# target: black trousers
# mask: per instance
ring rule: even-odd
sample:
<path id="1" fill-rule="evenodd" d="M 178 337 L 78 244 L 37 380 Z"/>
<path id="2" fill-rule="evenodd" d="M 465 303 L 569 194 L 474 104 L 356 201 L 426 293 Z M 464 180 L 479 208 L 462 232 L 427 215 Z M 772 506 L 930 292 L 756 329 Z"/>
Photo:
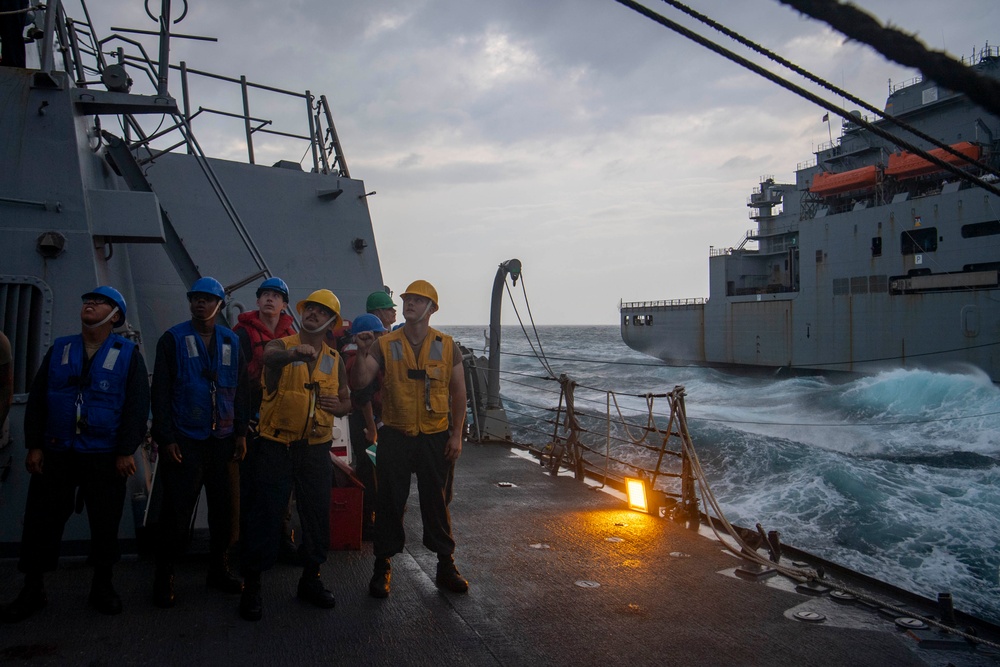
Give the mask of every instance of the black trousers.
<path id="1" fill-rule="evenodd" d="M 384 426 L 379 430 L 377 458 L 378 490 L 373 551 L 376 558 L 388 558 L 402 551 L 405 544 L 403 518 L 410 489 L 411 475 L 415 473 L 423 528 L 423 544 L 438 555 L 452 555 L 455 549 L 448 506 L 451 499 L 454 463 L 446 460 L 444 454 L 449 432 L 408 436 L 393 428 Z"/>
<path id="2" fill-rule="evenodd" d="M 203 487 L 206 493 L 210 539 L 210 551 L 213 558 L 222 558 L 236 542 L 238 534 L 239 496 L 239 463 L 234 460 L 235 438 L 231 436 L 226 438 L 209 438 L 205 440 L 194 440 L 178 437 L 182 460 L 179 464 L 161 453 L 157 471 L 157 484 L 162 484 L 162 504 L 156 529 L 156 561 L 159 566 L 171 566 L 188 545 L 190 538 L 189 528 L 197 501 Z"/>
<path id="3" fill-rule="evenodd" d="M 364 434 L 365 422 L 364 417 L 357 411 L 352 411 L 349 415 L 350 439 L 356 475 L 364 485 L 363 502 L 363 513 L 364 525 L 370 525 L 375 508 L 377 493 L 377 483 L 375 467 L 366 451 L 369 444 Z"/>
<path id="4" fill-rule="evenodd" d="M 120 547 L 118 536 L 126 489 L 126 480 L 116 470 L 116 453 L 87 454 L 72 452 L 46 452 L 44 454 L 43 473 L 30 476 L 18 570 L 27 574 L 38 574 L 54 570 L 58 560 L 61 540 L 65 525 L 74 510 L 78 488 L 85 504 L 91 533 L 90 550 L 90 562 L 96 567 L 109 567 L 120 560 Z"/>
<path id="5" fill-rule="evenodd" d="M 241 569 L 244 574 L 258 573 L 271 568 L 277 560 L 282 533 L 280 528 L 288 506 L 289 496 L 293 488 L 301 525 L 302 543 L 298 553 L 304 568 L 315 567 L 325 563 L 330 542 L 330 505 L 333 465 L 330 456 L 330 443 L 309 445 L 304 443 L 285 444 L 259 437 L 251 442 L 241 468 L 241 490 L 242 502 L 240 556 Z"/>

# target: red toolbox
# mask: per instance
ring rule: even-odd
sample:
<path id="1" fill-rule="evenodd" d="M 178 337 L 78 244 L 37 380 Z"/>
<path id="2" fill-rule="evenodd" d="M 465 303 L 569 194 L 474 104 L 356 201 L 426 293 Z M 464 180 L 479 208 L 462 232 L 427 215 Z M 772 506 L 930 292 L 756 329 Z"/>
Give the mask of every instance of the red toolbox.
<path id="1" fill-rule="evenodd" d="M 330 550 L 360 550 L 362 541 L 363 488 L 355 487 L 331 488 L 330 512 Z"/>
<path id="2" fill-rule="evenodd" d="M 330 510 L 330 550 L 360 550 L 362 541 L 363 498 L 364 486 L 344 460 L 338 457 L 335 452 L 331 452 L 331 458 L 334 464 L 334 485 L 331 489 Z"/>

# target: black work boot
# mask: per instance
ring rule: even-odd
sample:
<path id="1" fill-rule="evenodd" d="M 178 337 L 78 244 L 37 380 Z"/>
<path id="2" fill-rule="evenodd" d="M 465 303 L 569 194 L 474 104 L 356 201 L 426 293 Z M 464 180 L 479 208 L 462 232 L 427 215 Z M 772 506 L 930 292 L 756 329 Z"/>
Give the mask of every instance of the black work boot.
<path id="1" fill-rule="evenodd" d="M 297 596 L 302 600 L 310 603 L 317 607 L 326 609 L 335 607 L 336 602 L 335 597 L 332 592 L 325 588 L 320 577 L 319 566 L 306 566 L 303 570 L 303 574 L 298 583 Z"/>
<path id="2" fill-rule="evenodd" d="M 390 592 L 391 574 L 391 561 L 387 558 L 376 558 L 375 562 L 373 575 L 369 583 L 369 596 L 376 598 L 387 598 Z"/>
<path id="3" fill-rule="evenodd" d="M 228 567 L 228 558 L 225 554 L 212 556 L 206 580 L 206 585 L 208 588 L 215 589 L 228 594 L 240 594 L 243 590 L 243 581 L 231 573 Z"/>
<path id="4" fill-rule="evenodd" d="M 102 614 L 115 615 L 122 613 L 122 603 L 121 599 L 115 590 L 112 583 L 112 571 L 110 566 L 96 567 L 88 600 L 89 604 Z"/>
<path id="5" fill-rule="evenodd" d="M 239 614 L 244 620 L 251 621 L 259 621 L 262 617 L 262 607 L 261 584 L 260 573 L 244 573 L 244 585 L 239 606 Z"/>
<path id="6" fill-rule="evenodd" d="M 19 594 L 12 602 L 0 608 L 0 619 L 7 623 L 14 623 L 22 621 L 36 613 L 45 607 L 47 603 L 47 598 L 44 588 L 41 574 L 27 574 L 24 585 Z"/>
<path id="7" fill-rule="evenodd" d="M 462 577 L 454 563 L 452 556 L 448 555 L 439 554 L 435 583 L 437 587 L 443 589 L 456 593 L 466 593 L 469 588 L 469 584 L 467 580 Z"/>
<path id="8" fill-rule="evenodd" d="M 153 588 L 153 601 L 156 606 L 162 608 L 170 608 L 174 606 L 176 601 L 173 584 L 174 577 L 172 567 L 161 565 L 157 565 Z"/>

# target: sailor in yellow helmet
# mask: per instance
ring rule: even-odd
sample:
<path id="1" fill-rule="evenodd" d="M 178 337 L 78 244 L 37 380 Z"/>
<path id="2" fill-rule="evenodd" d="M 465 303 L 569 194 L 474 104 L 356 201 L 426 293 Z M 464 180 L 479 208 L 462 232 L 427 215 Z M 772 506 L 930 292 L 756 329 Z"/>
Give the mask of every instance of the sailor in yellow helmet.
<path id="1" fill-rule="evenodd" d="M 367 386 L 383 370 L 383 426 L 378 433 L 377 464 L 378 490 L 373 549 L 375 557 L 374 572 L 369 585 L 369 595 L 383 599 L 390 593 L 390 558 L 403 550 L 405 543 L 403 520 L 412 474 L 416 473 L 423 526 L 424 545 L 438 554 L 436 586 L 461 594 L 468 590 L 468 583 L 457 570 L 453 557 L 455 547 L 448 508 L 455 463 L 461 453 L 466 407 L 466 392 L 461 353 L 452 338 L 429 326 L 429 317 L 438 310 L 437 290 L 426 280 L 416 280 L 402 294 L 404 323 L 402 327 L 376 340 L 371 332 L 357 335 L 358 356 L 352 368 L 352 386 Z"/>
<path id="2" fill-rule="evenodd" d="M 245 586 L 238 611 L 245 620 L 258 620 L 262 617 L 261 573 L 274 565 L 278 554 L 281 523 L 293 485 L 302 528 L 303 541 L 299 552 L 303 573 L 298 585 L 297 597 L 322 608 L 333 608 L 335 597 L 320 580 L 320 569 L 329 548 L 330 495 L 332 477 L 332 461 L 329 455 L 334 417 L 346 415 L 351 408 L 345 367 L 341 356 L 325 342 L 326 332 L 340 324 L 340 302 L 330 290 L 322 289 L 313 292 L 297 304 L 301 324 L 300 333 L 268 342 L 264 349 L 262 381 L 263 389 L 258 438 L 251 444 L 242 470 L 241 565 Z"/>

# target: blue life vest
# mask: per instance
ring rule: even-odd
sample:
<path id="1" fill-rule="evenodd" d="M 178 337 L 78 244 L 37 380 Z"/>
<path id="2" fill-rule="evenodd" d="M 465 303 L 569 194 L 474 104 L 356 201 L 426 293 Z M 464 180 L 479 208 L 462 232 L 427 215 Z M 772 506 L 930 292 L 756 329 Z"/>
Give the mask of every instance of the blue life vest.
<path id="1" fill-rule="evenodd" d="M 231 330 L 217 324 L 214 329 L 215 345 L 215 356 L 211 359 L 202 337 L 188 321 L 177 325 L 168 330 L 175 340 L 177 368 L 177 377 L 172 389 L 172 415 L 174 426 L 180 433 L 192 439 L 203 440 L 210 436 L 221 438 L 230 435 L 234 429 L 234 403 L 238 380 L 239 346 L 238 336 Z"/>
<path id="2" fill-rule="evenodd" d="M 106 453 L 116 450 L 117 435 L 125 399 L 128 373 L 136 344 L 116 334 L 111 334 L 93 357 L 87 377 L 82 375 L 84 359 L 84 343 L 81 335 L 61 337 L 53 344 L 49 361 L 45 447 L 57 451 L 73 450 L 88 453 Z"/>

